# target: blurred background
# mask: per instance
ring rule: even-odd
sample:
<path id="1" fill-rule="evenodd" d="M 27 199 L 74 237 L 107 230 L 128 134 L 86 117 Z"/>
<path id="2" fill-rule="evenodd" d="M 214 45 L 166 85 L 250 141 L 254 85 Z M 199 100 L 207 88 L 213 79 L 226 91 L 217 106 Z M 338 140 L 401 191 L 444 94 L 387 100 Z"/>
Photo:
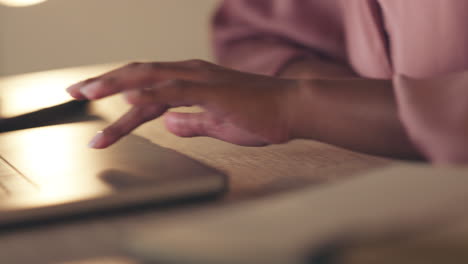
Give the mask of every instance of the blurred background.
<path id="1" fill-rule="evenodd" d="M 66 67 L 138 60 L 157 60 L 161 61 L 197 58 L 212 60 L 210 33 L 210 19 L 220 0 L 0 0 L 0 76 L 11 75 Z M 35 2 L 41 2 L 34 5 L 27 5 Z"/>

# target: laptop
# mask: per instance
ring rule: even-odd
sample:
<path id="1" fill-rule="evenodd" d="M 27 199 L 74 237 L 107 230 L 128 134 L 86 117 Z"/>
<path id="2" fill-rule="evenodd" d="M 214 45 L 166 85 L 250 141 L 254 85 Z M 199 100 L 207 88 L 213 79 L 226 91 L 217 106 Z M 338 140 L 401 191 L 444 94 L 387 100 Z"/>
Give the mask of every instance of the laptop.
<path id="1" fill-rule="evenodd" d="M 135 135 L 129 135 L 114 145 L 104 150 L 90 149 L 87 145 L 89 140 L 100 130 L 108 124 L 98 118 L 90 118 L 85 114 L 83 102 L 57 100 L 51 105 L 27 110 L 21 106 L 21 100 L 13 99 L 13 91 L 23 91 L 12 87 L 4 87 L 5 82 L 0 81 L 0 90 L 3 102 L 17 102 L 16 109 L 25 109 L 19 115 L 6 117 L 0 124 L 4 133 L 0 133 L 0 225 L 8 225 L 25 222 L 54 219 L 66 216 L 153 203 L 163 203 L 204 197 L 213 197 L 223 193 L 226 188 L 226 177 L 218 171 L 172 150 L 158 146 L 145 139 Z M 2 104 L 4 113 L 9 112 L 8 104 Z M 77 121 L 76 116 L 87 117 Z M 65 122 L 54 122 L 58 120 Z"/>

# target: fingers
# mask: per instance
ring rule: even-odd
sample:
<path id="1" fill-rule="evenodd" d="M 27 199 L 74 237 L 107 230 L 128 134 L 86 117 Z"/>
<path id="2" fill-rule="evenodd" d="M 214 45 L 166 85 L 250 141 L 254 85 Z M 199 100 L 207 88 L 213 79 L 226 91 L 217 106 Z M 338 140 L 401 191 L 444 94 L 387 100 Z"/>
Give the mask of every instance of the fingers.
<path id="1" fill-rule="evenodd" d="M 163 105 L 159 105 L 155 104 L 153 105 L 139 106 L 135 106 L 114 123 L 100 132 L 93 138 L 89 144 L 89 147 L 99 149 L 106 148 L 116 142 L 121 138 L 128 134 L 133 130 L 142 124 L 148 121 L 156 118 L 162 115 L 168 108 Z"/>
<path id="2" fill-rule="evenodd" d="M 211 93 L 210 93 L 208 85 L 200 82 L 181 80 L 169 80 L 171 81 L 166 81 L 145 89 L 135 89 L 124 92 L 124 96 L 127 102 L 134 105 L 157 104 L 161 104 L 173 107 L 198 105 L 202 105 L 207 100 Z"/>
<path id="3" fill-rule="evenodd" d="M 83 100 L 87 99 L 80 91 L 80 87 L 81 87 L 90 83 L 97 79 L 98 78 L 91 78 L 86 80 L 85 80 L 75 84 L 67 88 L 67 92 L 74 98 L 78 100 Z"/>
<path id="4" fill-rule="evenodd" d="M 196 60 L 190 61 L 163 63 L 132 63 L 120 68 L 100 76 L 78 83 L 67 88 L 69 94 L 77 99 L 99 99 L 123 91 L 133 89 L 142 89 L 157 83 L 173 79 L 200 80 L 206 77 L 207 68 L 213 67 L 212 64 Z"/>

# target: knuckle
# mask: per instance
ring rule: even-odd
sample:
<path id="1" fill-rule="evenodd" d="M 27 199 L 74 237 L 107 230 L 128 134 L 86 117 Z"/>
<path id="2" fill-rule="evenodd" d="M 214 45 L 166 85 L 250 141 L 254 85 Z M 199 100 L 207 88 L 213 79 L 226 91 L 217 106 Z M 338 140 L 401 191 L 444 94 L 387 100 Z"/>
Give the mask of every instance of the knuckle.
<path id="1" fill-rule="evenodd" d="M 143 92 L 141 94 L 141 99 L 144 100 L 154 101 L 155 100 L 160 96 L 161 92 L 159 89 L 150 89 L 148 90 L 143 90 Z M 139 116 L 141 116 L 140 117 L 144 115 L 144 114 L 143 110 Z"/>
<path id="2" fill-rule="evenodd" d="M 144 63 L 140 62 L 130 62 L 132 63 L 128 63 L 125 67 L 126 68 L 134 68 L 142 66 Z"/>
<path id="3" fill-rule="evenodd" d="M 193 59 L 195 60 L 190 60 L 185 62 L 185 63 L 192 73 L 196 73 L 196 78 L 204 80 L 208 79 L 212 79 L 216 77 L 217 69 L 216 65 L 206 61 L 198 59 Z"/>
<path id="4" fill-rule="evenodd" d="M 210 64 L 209 63 L 203 60 L 199 59 L 191 59 L 193 60 L 189 60 L 185 62 L 189 67 L 199 68 L 206 67 Z"/>
<path id="5" fill-rule="evenodd" d="M 152 70 L 157 70 L 163 68 L 163 63 L 159 62 L 150 62 L 152 63 L 148 63 L 146 64 L 147 68 L 151 69 Z"/>
<path id="6" fill-rule="evenodd" d="M 163 70 L 166 68 L 164 63 L 158 62 L 151 62 L 147 63 L 143 63 L 142 65 L 140 65 L 139 71 L 140 70 L 147 73 L 148 74 L 152 75 L 153 74 Z"/>

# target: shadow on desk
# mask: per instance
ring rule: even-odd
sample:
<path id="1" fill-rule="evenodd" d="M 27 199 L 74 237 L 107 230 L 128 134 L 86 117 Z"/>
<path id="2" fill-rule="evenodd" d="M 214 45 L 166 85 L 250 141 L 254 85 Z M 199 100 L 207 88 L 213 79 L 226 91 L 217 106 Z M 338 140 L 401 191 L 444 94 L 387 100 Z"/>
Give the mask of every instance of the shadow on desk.
<path id="1" fill-rule="evenodd" d="M 0 117 L 0 132 L 5 132 L 17 130 L 61 124 L 79 122 L 96 120 L 100 119 L 96 116 L 88 115 L 87 110 L 88 101 L 70 101 L 59 105 L 46 108 L 33 112 L 9 118 L 1 119 Z"/>

